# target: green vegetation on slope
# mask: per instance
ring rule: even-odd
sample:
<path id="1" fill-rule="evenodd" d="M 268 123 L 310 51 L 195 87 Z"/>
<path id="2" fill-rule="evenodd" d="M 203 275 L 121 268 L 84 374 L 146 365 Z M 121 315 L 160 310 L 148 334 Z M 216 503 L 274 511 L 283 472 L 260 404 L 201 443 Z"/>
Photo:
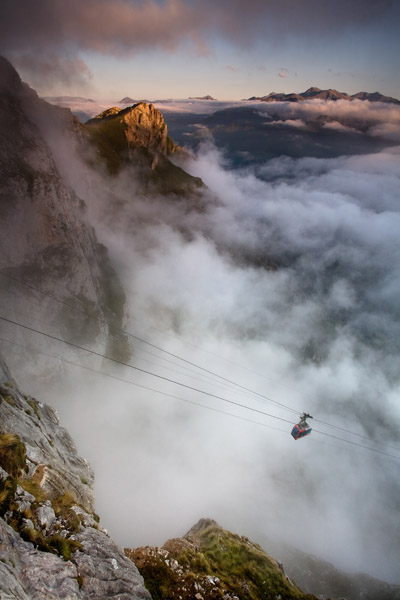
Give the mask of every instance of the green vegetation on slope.
<path id="1" fill-rule="evenodd" d="M 110 175 L 114 176 L 118 174 L 123 167 L 132 166 L 136 169 L 136 178 L 141 182 L 143 194 L 149 193 L 185 195 L 189 191 L 193 191 L 204 185 L 200 178 L 193 177 L 171 162 L 168 157 L 179 149 L 167 134 L 167 127 L 160 113 L 143 103 L 138 104 L 122 111 L 116 108 L 108 109 L 82 126 L 96 152 L 96 156 L 90 158 L 89 162 L 93 167 L 98 167 L 97 158 L 104 162 Z"/>
<path id="2" fill-rule="evenodd" d="M 116 175 L 119 171 L 124 162 L 128 161 L 128 148 L 125 133 L 125 123 L 120 119 L 114 118 L 103 121 L 99 120 L 99 122 L 82 125 L 89 135 L 92 142 L 97 151 L 98 156 L 105 161 L 108 170 L 111 175 Z"/>
<path id="3" fill-rule="evenodd" d="M 0 434 L 0 465 L 7 473 L 13 477 L 17 477 L 25 465 L 26 447 L 20 439 L 18 435 L 7 433 Z"/>
<path id="4" fill-rule="evenodd" d="M 234 599 L 245 600 L 316 600 L 315 596 L 304 593 L 287 578 L 278 563 L 264 552 L 261 547 L 247 539 L 224 530 L 213 521 L 203 520 L 199 528 L 193 528 L 184 538 L 170 540 L 161 548 L 141 548 L 134 550 L 126 549 L 126 555 L 136 563 L 154 600 L 191 600 L 195 598 L 206 600 Z"/>
<path id="5" fill-rule="evenodd" d="M 279 598 L 283 600 L 296 599 L 303 599 L 307 597 L 303 592 L 289 582 L 275 561 L 266 554 L 259 545 L 252 543 L 248 539 L 221 529 L 218 525 L 210 525 L 196 534 L 196 539 L 200 544 L 200 551 L 193 557 L 201 569 L 218 575 L 223 585 L 239 598 L 248 598 L 252 600 L 258 600 L 262 598 Z"/>
<path id="6" fill-rule="evenodd" d="M 54 530 L 47 535 L 42 529 L 38 520 L 37 511 L 40 504 L 49 499 L 34 477 L 30 478 L 21 475 L 26 469 L 26 447 L 18 435 L 3 432 L 0 436 L 0 467 L 9 474 L 5 479 L 0 478 L 0 518 L 6 518 L 8 524 L 25 540 L 34 544 L 36 548 L 42 551 L 58 554 L 66 560 L 70 560 L 73 552 L 82 548 L 81 544 L 73 539 L 61 534 L 60 523 L 70 536 L 80 530 L 80 521 L 78 516 L 71 507 L 77 502 L 73 495 L 67 493 L 51 501 L 58 523 Z M 35 501 L 21 512 L 15 501 L 18 485 L 35 497 Z"/>

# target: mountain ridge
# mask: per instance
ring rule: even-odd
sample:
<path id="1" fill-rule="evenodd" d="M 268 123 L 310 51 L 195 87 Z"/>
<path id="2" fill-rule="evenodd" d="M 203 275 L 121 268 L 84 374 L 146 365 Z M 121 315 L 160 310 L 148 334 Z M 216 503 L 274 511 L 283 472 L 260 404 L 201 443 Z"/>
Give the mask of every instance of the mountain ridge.
<path id="1" fill-rule="evenodd" d="M 207 95 L 200 97 L 198 96 L 194 97 L 190 97 L 187 99 L 192 100 L 207 100 L 216 101 L 217 99 L 208 94 Z"/>
<path id="2" fill-rule="evenodd" d="M 263 96 L 254 96 L 247 99 L 252 101 L 256 100 L 264 102 L 300 102 L 308 100 L 317 99 L 337 101 L 338 100 L 346 100 L 351 101 L 358 100 L 374 102 L 378 102 L 400 104 L 400 100 L 384 95 L 378 92 L 371 93 L 362 91 L 351 95 L 331 88 L 324 90 L 317 87 L 309 87 L 306 91 L 299 93 L 277 93 L 273 92 Z"/>
<path id="3" fill-rule="evenodd" d="M 202 518 L 181 538 L 170 539 L 160 548 L 144 547 L 136 549 L 125 549 L 125 554 L 134 561 L 142 575 L 146 586 L 152 594 L 154 600 L 242 600 L 258 600 L 262 598 L 278 598 L 282 600 L 317 600 L 316 596 L 303 592 L 286 576 L 282 565 L 266 554 L 262 548 L 244 536 L 237 535 L 223 529 L 214 519 Z"/>
<path id="4" fill-rule="evenodd" d="M 178 156 L 186 156 L 185 151 L 177 145 L 173 141 L 168 135 L 167 125 L 161 112 L 152 105 L 142 101 L 125 108 L 111 107 L 100 113 L 81 126 L 97 151 L 97 157 L 101 157 L 106 164 L 110 175 L 116 175 L 126 166 L 135 165 L 141 169 L 138 175 L 142 182 L 144 192 L 149 186 L 153 191 L 157 191 L 163 194 L 173 193 L 184 196 L 189 191 L 194 192 L 204 187 L 202 180 L 189 174 L 169 159 L 174 155 Z"/>

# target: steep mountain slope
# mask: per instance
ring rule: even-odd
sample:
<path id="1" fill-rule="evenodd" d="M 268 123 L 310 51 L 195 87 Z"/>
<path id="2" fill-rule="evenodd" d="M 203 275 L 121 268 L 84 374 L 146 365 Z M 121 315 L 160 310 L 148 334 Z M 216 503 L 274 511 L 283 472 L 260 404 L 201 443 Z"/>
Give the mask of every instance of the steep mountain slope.
<path id="1" fill-rule="evenodd" d="M 149 547 L 125 550 L 126 555 L 136 563 L 154 600 L 171 599 L 187 600 L 195 598 L 197 600 L 215 600 L 219 599 L 230 600 L 259 600 L 263 598 L 286 600 L 316 600 L 315 596 L 304 593 L 285 576 L 282 566 L 264 552 L 259 545 L 253 543 L 247 538 L 236 535 L 224 530 L 212 519 L 202 519 L 182 538 L 172 539 L 167 541 L 162 548 L 153 548 Z"/>
<path id="2" fill-rule="evenodd" d="M 284 563 L 286 573 L 304 590 L 310 593 L 321 594 L 338 598 L 346 598 L 346 600 L 400 600 L 400 586 L 387 583 L 363 573 L 347 573 L 338 569 L 332 564 L 293 548 L 280 548 L 276 547 L 272 553 Z"/>
<path id="3" fill-rule="evenodd" d="M 3 294 L 3 303 L 23 313 L 36 307 L 49 324 L 58 322 L 71 341 L 89 341 L 118 356 L 125 355 L 128 351 L 123 336 L 115 332 L 123 323 L 125 307 L 125 294 L 108 257 L 107 250 L 97 241 L 95 231 L 88 222 L 84 202 L 62 178 L 46 138 L 46 134 L 58 135 L 61 142 L 63 133 L 79 143 L 81 134 L 79 124 L 69 110 L 49 106 L 23 83 L 14 69 L 5 59 L 0 59 L 0 202 L 2 217 L 0 224 L 0 257 L 1 283 L 4 294 L 9 290 L 11 300 Z M 37 292 L 36 287 L 59 298 L 66 304 L 57 303 Z M 15 280 L 22 281 L 25 285 L 16 284 Z"/>
<path id="4" fill-rule="evenodd" d="M 100 243 L 88 216 L 86 204 L 89 198 L 96 204 L 101 192 L 104 205 L 108 207 L 122 200 L 115 192 L 104 167 L 105 162 L 112 177 L 124 168 L 132 170 L 133 190 L 128 201 L 134 201 L 135 195 L 157 194 L 185 198 L 190 194 L 196 203 L 204 188 L 201 180 L 191 176 L 170 161 L 168 156 L 180 151 L 168 136 L 162 115 L 151 105 L 140 103 L 124 110 L 110 109 L 83 127 L 68 109 L 53 106 L 38 98 L 35 92 L 22 82 L 9 62 L 0 58 L 0 203 L 2 214 L 0 226 L 0 274 L 3 292 L 2 300 L 7 310 L 5 318 L 20 322 L 30 313 L 46 324 L 48 333 L 60 335 L 72 343 L 87 344 L 117 359 L 126 359 L 131 353 L 126 336 L 121 333 L 126 315 L 126 300 L 125 293 L 106 248 Z M 23 341 L 23 330 L 2 320 L 1 326 L 7 337 Z"/>
<path id="5" fill-rule="evenodd" d="M 34 599 L 59 600 L 98 599 L 113 598 L 123 600 L 150 600 L 150 595 L 143 586 L 143 581 L 134 564 L 125 557 L 122 551 L 99 525 L 99 519 L 94 512 L 93 485 L 93 473 L 87 462 L 79 456 L 67 431 L 60 426 L 56 413 L 52 408 L 19 391 L 4 362 L 0 358 L 0 595 L 2 599 L 30 600 Z"/>
<path id="6" fill-rule="evenodd" d="M 184 152 L 172 140 L 167 133 L 167 126 L 161 113 L 151 104 L 141 102 L 123 110 L 115 107 L 106 110 L 87 122 L 84 127 L 97 151 L 97 157 L 101 157 L 106 163 L 110 174 L 117 175 L 123 167 L 134 166 L 138 169 L 137 175 L 141 180 L 144 192 L 148 191 L 166 194 L 174 193 L 180 195 L 195 191 L 203 185 L 200 179 L 191 176 L 182 169 L 171 162 L 168 157 Z"/>

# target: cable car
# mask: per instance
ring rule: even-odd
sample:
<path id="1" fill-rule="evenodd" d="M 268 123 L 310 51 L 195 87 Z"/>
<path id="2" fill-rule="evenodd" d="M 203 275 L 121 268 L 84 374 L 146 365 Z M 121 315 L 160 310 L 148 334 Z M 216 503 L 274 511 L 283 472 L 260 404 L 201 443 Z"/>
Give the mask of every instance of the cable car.
<path id="1" fill-rule="evenodd" d="M 303 413 L 300 417 L 299 423 L 295 425 L 292 429 L 291 434 L 295 440 L 299 439 L 306 436 L 310 434 L 312 430 L 306 420 L 308 418 L 314 418 L 307 413 Z"/>

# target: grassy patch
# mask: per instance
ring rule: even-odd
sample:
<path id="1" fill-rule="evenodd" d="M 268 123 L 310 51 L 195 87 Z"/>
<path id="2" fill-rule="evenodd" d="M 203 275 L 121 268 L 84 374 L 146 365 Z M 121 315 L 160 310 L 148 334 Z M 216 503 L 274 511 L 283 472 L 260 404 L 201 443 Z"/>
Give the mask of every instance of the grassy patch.
<path id="1" fill-rule="evenodd" d="M 112 119 L 84 125 L 83 126 L 90 135 L 91 140 L 100 156 L 106 163 L 110 174 L 116 175 L 119 171 L 123 162 L 127 159 L 128 153 L 128 148 L 125 133 L 125 125 L 119 118 L 110 118 Z"/>
<path id="2" fill-rule="evenodd" d="M 26 459 L 26 449 L 25 445 L 21 440 L 19 436 L 14 434 L 5 433 L 0 435 L 0 466 L 12 476 L 17 477 L 22 469 L 25 467 Z"/>
<path id="3" fill-rule="evenodd" d="M 65 493 L 52 500 L 52 505 L 54 510 L 56 514 L 60 514 L 63 510 L 68 509 L 77 504 L 77 501 L 75 495 L 69 492 L 65 492 Z"/>
<path id="4" fill-rule="evenodd" d="M 159 560 L 155 563 L 143 564 L 140 568 L 140 572 L 143 577 L 146 587 L 154 600 L 165 600 L 171 597 L 170 591 L 176 584 L 176 577 L 169 567 L 161 560 Z"/>
<path id="5" fill-rule="evenodd" d="M 2 398 L 11 406 L 16 407 L 17 405 L 17 404 L 14 398 L 10 395 L 6 395 Z"/>
<path id="6" fill-rule="evenodd" d="M 293 600 L 307 597 L 304 593 L 289 583 L 275 563 L 258 545 L 250 543 L 247 539 L 230 533 L 219 528 L 211 526 L 203 531 L 199 536 L 201 550 L 210 566 L 212 573 L 217 574 L 224 586 L 232 593 L 240 598 L 245 596 L 250 600 L 257 600 L 263 597 L 279 597 L 283 600 Z"/>
<path id="7" fill-rule="evenodd" d="M 17 487 L 17 482 L 15 478 L 11 476 L 8 476 L 5 481 L 0 480 L 0 517 L 4 517 L 5 513 L 12 509 L 15 495 Z"/>
<path id="8" fill-rule="evenodd" d="M 71 559 L 74 552 L 78 550 L 83 550 L 82 545 L 76 541 L 62 536 L 58 534 L 55 534 L 48 537 L 45 537 L 40 530 L 29 528 L 22 528 L 19 532 L 23 539 L 31 543 L 39 550 L 45 552 L 50 552 L 54 554 L 57 554 L 67 561 Z M 18 532 L 18 530 L 12 522 L 10 523 Z"/>
<path id="9" fill-rule="evenodd" d="M 81 521 L 78 514 L 72 509 L 71 508 L 65 509 L 58 514 L 58 518 L 62 520 L 64 525 L 68 530 L 69 532 L 74 533 L 78 533 L 81 528 Z"/>
<path id="10" fill-rule="evenodd" d="M 66 493 L 58 497 L 52 501 L 52 505 L 56 515 L 58 519 L 62 520 L 63 524 L 71 533 L 75 533 L 79 532 L 81 525 L 81 521 L 79 517 L 76 512 L 72 508 L 72 506 L 77 504 L 76 497 L 72 494 L 66 491 Z"/>
<path id="11" fill-rule="evenodd" d="M 38 503 L 43 502 L 47 500 L 47 496 L 45 492 L 41 487 L 38 481 L 36 481 L 32 478 L 19 478 L 18 483 L 24 490 L 33 495 Z"/>
<path id="12" fill-rule="evenodd" d="M 82 545 L 78 542 L 74 540 L 62 537 L 63 536 L 55 535 L 47 539 L 46 541 L 49 547 L 49 551 L 58 553 L 62 558 L 67 561 L 72 559 L 72 555 L 75 551 L 79 550 L 83 551 Z"/>
<path id="13" fill-rule="evenodd" d="M 28 403 L 33 410 L 39 421 L 41 418 L 39 411 L 39 405 L 38 401 L 32 398 L 26 401 L 28 402 Z"/>

